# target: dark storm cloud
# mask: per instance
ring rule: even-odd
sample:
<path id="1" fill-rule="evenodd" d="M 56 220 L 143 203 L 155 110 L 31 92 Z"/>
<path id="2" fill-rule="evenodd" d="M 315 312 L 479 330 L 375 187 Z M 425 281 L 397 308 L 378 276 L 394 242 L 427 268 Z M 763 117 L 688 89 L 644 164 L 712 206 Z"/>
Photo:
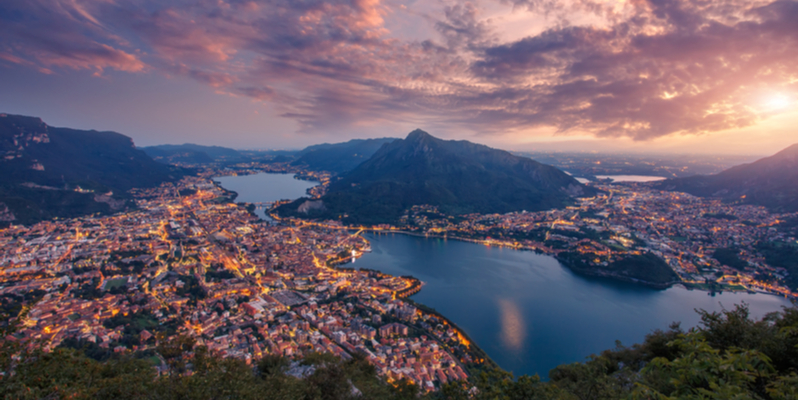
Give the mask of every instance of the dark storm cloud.
<path id="1" fill-rule="evenodd" d="M 0 6 L 0 63 L 16 63 L 49 72 L 63 69 L 118 70 L 137 73 L 152 72 L 188 77 L 224 93 L 272 103 L 284 117 L 296 119 L 304 132 L 345 131 L 356 126 L 385 126 L 403 122 L 492 133 L 546 126 L 560 132 L 591 132 L 600 136 L 628 136 L 641 140 L 676 133 L 697 134 L 753 124 L 766 114 L 751 102 L 764 89 L 779 89 L 796 95 L 797 61 L 797 2 L 635 0 L 620 7 L 590 0 L 573 2 L 517 0 L 499 2 L 535 14 L 553 14 L 558 21 L 539 34 L 506 43 L 499 42 L 502 26 L 483 16 L 483 7 L 466 1 L 444 6 L 440 15 L 419 17 L 433 29 L 434 38 L 403 40 L 403 32 L 389 32 L 385 19 L 394 18 L 396 10 L 382 0 L 154 1 L 13 0 Z M 599 23 L 570 24 L 569 19 L 577 13 Z"/>

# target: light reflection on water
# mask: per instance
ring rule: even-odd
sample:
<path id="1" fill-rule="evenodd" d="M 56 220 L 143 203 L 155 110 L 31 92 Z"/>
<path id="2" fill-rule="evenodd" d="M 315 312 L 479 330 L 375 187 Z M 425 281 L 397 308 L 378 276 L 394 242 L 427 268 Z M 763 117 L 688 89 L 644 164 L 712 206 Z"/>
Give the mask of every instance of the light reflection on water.
<path id="1" fill-rule="evenodd" d="M 498 299 L 498 305 L 501 315 L 501 329 L 500 333 L 501 339 L 507 349 L 512 350 L 518 350 L 522 348 L 526 337 L 526 324 L 518 306 L 511 299 Z"/>
<path id="2" fill-rule="evenodd" d="M 395 275 L 412 275 L 427 283 L 420 292 L 412 296 L 413 300 L 434 308 L 458 325 L 501 367 L 518 375 L 538 373 L 545 378 L 556 365 L 584 360 L 588 356 L 614 347 L 617 339 L 627 346 L 640 342 L 654 329 L 667 329 L 671 322 L 680 321 L 684 330 L 697 325 L 699 318 L 694 308 L 718 312 L 721 308 L 732 309 L 735 303 L 748 302 L 753 318 L 760 318 L 768 312 L 780 310 L 781 305 L 790 305 L 789 300 L 764 294 L 726 293 L 712 297 L 702 290 L 689 291 L 677 286 L 666 290 L 656 290 L 628 283 L 578 276 L 562 266 L 554 258 L 532 252 L 484 246 L 455 240 L 444 240 L 395 234 L 365 234 L 373 250 L 358 260 L 354 267 L 374 269 Z"/>
<path id="3" fill-rule="evenodd" d="M 666 329 L 672 321 L 681 321 L 684 329 L 695 326 L 699 319 L 694 308 L 717 311 L 741 302 L 749 303 L 752 317 L 758 318 L 791 303 L 787 300 L 763 294 L 725 293 L 712 298 L 702 291 L 690 291 L 677 287 L 661 291 L 624 283 L 576 276 L 551 257 L 523 251 L 488 247 L 454 240 L 429 239 L 398 234 L 363 234 L 371 243 L 373 251 L 357 261 L 356 267 L 374 269 L 395 275 L 412 275 L 425 282 L 423 290 L 411 298 L 435 308 L 459 326 L 502 367 L 518 375 L 538 373 L 544 377 L 555 365 L 583 360 L 590 354 L 614 347 L 616 339 L 627 345 L 643 341 L 644 335 L 655 329 Z M 262 174 L 254 176 L 217 178 L 223 186 L 239 193 L 237 201 L 258 202 L 301 197 L 313 183 L 295 180 L 291 175 Z"/>

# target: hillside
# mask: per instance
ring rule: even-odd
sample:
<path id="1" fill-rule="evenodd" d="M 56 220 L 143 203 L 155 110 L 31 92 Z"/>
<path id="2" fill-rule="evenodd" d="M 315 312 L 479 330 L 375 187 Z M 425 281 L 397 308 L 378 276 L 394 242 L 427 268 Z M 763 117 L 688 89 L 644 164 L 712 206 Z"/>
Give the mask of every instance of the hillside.
<path id="1" fill-rule="evenodd" d="M 714 175 L 704 176 L 696 176 L 665 180 L 655 185 L 656 189 L 685 192 L 700 197 L 717 197 L 729 202 L 759 205 L 766 207 L 775 212 L 797 212 L 798 194 L 798 145 L 794 144 L 772 156 L 761 159 L 754 162 L 733 167 Z"/>
<path id="2" fill-rule="evenodd" d="M 672 284 L 680 282 L 679 276 L 659 257 L 650 252 L 639 255 L 631 255 L 606 265 L 597 264 L 591 261 L 599 256 L 593 253 L 562 252 L 556 257 L 564 265 L 576 273 L 591 276 L 603 277 L 642 284 L 652 287 L 662 289 L 670 287 Z"/>
<path id="3" fill-rule="evenodd" d="M 162 145 L 143 147 L 140 149 L 157 161 L 167 163 L 191 163 L 196 164 L 211 163 L 217 161 L 235 161 L 243 158 L 242 154 L 233 149 L 217 146 L 207 146 L 188 143 L 180 145 Z"/>
<path id="4" fill-rule="evenodd" d="M 732 310 L 712 314 L 699 309 L 701 321 L 698 327 L 687 331 L 678 322 L 665 331 L 656 330 L 644 337 L 642 342 L 628 347 L 621 344 L 575 363 L 559 365 L 549 372 L 549 380 L 544 381 L 538 376 L 516 376 L 498 368 L 483 367 L 473 370 L 469 383 L 449 382 L 435 392 L 426 393 L 407 381 L 396 381 L 390 386 L 365 356 L 357 354 L 347 361 L 328 354 L 310 353 L 298 361 L 270 354 L 251 364 L 235 357 L 223 358 L 191 339 L 181 338 L 130 354 L 120 354 L 91 342 L 70 340 L 48 353 L 28 351 L 8 333 L 0 336 L 0 360 L 5 375 L 0 394 L 5 398 L 224 399 L 295 399 L 304 400 L 333 399 L 456 400 L 573 399 L 698 399 L 702 398 L 781 399 L 795 398 L 797 394 L 797 308 L 788 308 L 759 320 L 751 318 L 746 305 L 738 305 Z M 162 373 L 157 373 L 154 364 L 160 364 Z"/>
<path id="5" fill-rule="evenodd" d="M 306 202 L 304 198 L 280 208 L 281 213 L 311 217 L 337 218 L 341 216 L 351 222 L 364 223 L 395 222 L 405 210 L 414 205 L 426 204 L 439 206 L 442 211 L 451 214 L 482 213 L 500 213 L 522 210 L 534 211 L 563 207 L 572 203 L 573 197 L 594 195 L 595 190 L 580 183 L 560 170 L 526 158 L 466 141 L 449 141 L 438 139 L 421 130 L 415 130 L 404 139 L 385 144 L 369 159 L 331 185 L 328 192 L 319 202 Z"/>
<path id="6" fill-rule="evenodd" d="M 354 139 L 344 143 L 328 144 L 326 143 L 307 147 L 297 154 L 297 159 L 291 164 L 299 166 L 303 166 L 309 169 L 317 171 L 327 171 L 339 174 L 352 170 L 372 156 L 383 144 L 392 142 L 398 139 L 393 138 L 378 138 L 376 139 Z"/>
<path id="7" fill-rule="evenodd" d="M 73 217 L 98 212 L 104 213 L 124 208 L 127 200 L 126 190 L 136 187 L 152 187 L 179 177 L 181 172 L 154 161 L 142 151 L 136 149 L 129 137 L 113 132 L 87 131 L 47 126 L 40 118 L 0 114 L 0 151 L 3 155 L 0 168 L 0 221 L 26 224 L 54 217 Z"/>

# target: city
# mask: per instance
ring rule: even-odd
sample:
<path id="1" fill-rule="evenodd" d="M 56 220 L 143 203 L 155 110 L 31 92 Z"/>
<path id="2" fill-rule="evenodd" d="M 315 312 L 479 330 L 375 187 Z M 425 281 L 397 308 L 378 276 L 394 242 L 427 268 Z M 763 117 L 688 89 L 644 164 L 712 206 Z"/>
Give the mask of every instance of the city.
<path id="1" fill-rule="evenodd" d="M 268 0 L 155 1 L 23 0 L 0 4 L 0 305 L 0 399 L 482 400 L 766 399 L 798 398 L 798 114 L 798 0 L 445 0 Z"/>
<path id="2" fill-rule="evenodd" d="M 360 233 L 369 230 L 444 237 L 555 255 L 578 254 L 598 275 L 658 286 L 648 281 L 604 272 L 604 267 L 626 257 L 652 253 L 671 267 L 686 287 L 709 291 L 736 290 L 759 291 L 797 299 L 786 283 L 790 271 L 767 264 L 757 243 L 796 243 L 797 229 L 782 229 L 797 213 L 774 215 L 760 207 L 725 204 L 684 194 L 654 190 L 642 184 L 596 184 L 602 195 L 581 199 L 575 206 L 543 212 L 450 216 L 440 213 L 436 207 L 421 205 L 408 210 L 397 226 L 343 226 L 340 221 L 314 222 L 287 218 L 276 224 L 257 218 L 248 204 L 230 202 L 231 194 L 208 178 L 226 173 L 212 169 L 174 184 L 133 191 L 138 210 L 120 214 L 47 221 L 28 227 L 14 225 L 0 232 L 2 279 L 0 291 L 4 310 L 18 312 L 23 328 L 15 335 L 21 342 L 51 350 L 65 343 L 92 344 L 116 353 L 151 352 L 155 368 L 166 368 L 163 359 L 153 351 L 157 343 L 179 336 L 190 336 L 213 353 L 251 363 L 269 353 L 296 358 L 312 352 L 328 353 L 347 359 L 356 354 L 364 355 L 389 382 L 410 381 L 430 392 L 449 382 L 465 380 L 489 358 L 444 316 L 424 310 L 405 298 L 424 288 L 414 277 L 395 277 L 375 271 L 350 269 L 345 264 L 371 249 Z M 745 266 L 724 264 L 715 258 L 714 249 L 736 247 Z M 324 193 L 324 183 L 311 189 L 309 193 Z M 252 167 L 234 173 L 254 173 Z"/>
<path id="3" fill-rule="evenodd" d="M 330 229 L 314 225 L 271 225 L 251 214 L 245 207 L 228 202 L 228 194 L 206 178 L 186 178 L 178 184 L 135 192 L 139 211 L 109 216 L 43 222 L 31 227 L 14 226 L 2 231 L 2 296 L 4 309 L 24 310 L 18 340 L 50 351 L 69 338 L 117 352 L 145 351 L 177 334 L 191 337 L 214 353 L 251 362 L 268 353 L 292 357 L 312 352 L 330 353 L 347 359 L 357 353 L 366 355 L 388 382 L 410 380 L 428 392 L 448 382 L 467 379 L 468 366 L 478 365 L 484 357 L 445 318 L 419 310 L 402 299 L 420 289 L 418 280 L 388 276 L 375 272 L 332 268 L 339 260 L 361 252 L 368 243 L 356 234 L 340 229 Z"/>

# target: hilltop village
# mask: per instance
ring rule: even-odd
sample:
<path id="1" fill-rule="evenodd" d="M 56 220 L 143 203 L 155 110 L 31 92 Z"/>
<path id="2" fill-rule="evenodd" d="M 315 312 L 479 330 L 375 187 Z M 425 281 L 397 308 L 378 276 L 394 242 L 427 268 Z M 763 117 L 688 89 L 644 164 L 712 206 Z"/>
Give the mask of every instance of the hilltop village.
<path id="1" fill-rule="evenodd" d="M 375 271 L 349 269 L 345 264 L 369 250 L 369 244 L 360 234 L 367 229 L 452 238 L 490 245 L 532 250 L 553 255 L 575 272 L 665 287 L 678 283 L 712 292 L 722 290 L 760 291 L 796 298 L 796 276 L 776 262 L 781 248 L 797 242 L 796 213 L 775 215 L 760 207 L 725 204 L 678 193 L 656 191 L 644 185 L 593 184 L 603 193 L 561 210 L 485 215 L 448 216 L 431 206 L 415 206 L 402 217 L 397 226 L 351 227 L 336 221 L 313 222 L 289 218 L 278 222 L 261 220 L 253 212 L 253 205 L 232 203 L 232 195 L 209 179 L 220 174 L 252 173 L 256 170 L 209 171 L 152 189 L 132 191 L 138 209 L 114 215 L 47 221 L 30 226 L 12 226 L 0 231 L 0 299 L 3 313 L 18 320 L 22 328 L 10 339 L 49 350 L 62 346 L 89 346 L 100 351 L 149 355 L 155 368 L 166 369 L 165 361 L 155 350 L 157 343 L 186 335 L 215 354 L 252 363 L 269 353 L 294 358 L 314 352 L 333 354 L 346 359 L 358 354 L 365 356 L 390 383 L 409 380 L 426 391 L 435 391 L 447 382 L 465 380 L 491 360 L 446 318 L 406 298 L 420 290 L 423 283 L 412 277 L 395 277 Z M 306 174 L 300 177 L 329 182 L 328 174 Z M 325 183 L 308 191 L 315 198 L 325 193 Z"/>

